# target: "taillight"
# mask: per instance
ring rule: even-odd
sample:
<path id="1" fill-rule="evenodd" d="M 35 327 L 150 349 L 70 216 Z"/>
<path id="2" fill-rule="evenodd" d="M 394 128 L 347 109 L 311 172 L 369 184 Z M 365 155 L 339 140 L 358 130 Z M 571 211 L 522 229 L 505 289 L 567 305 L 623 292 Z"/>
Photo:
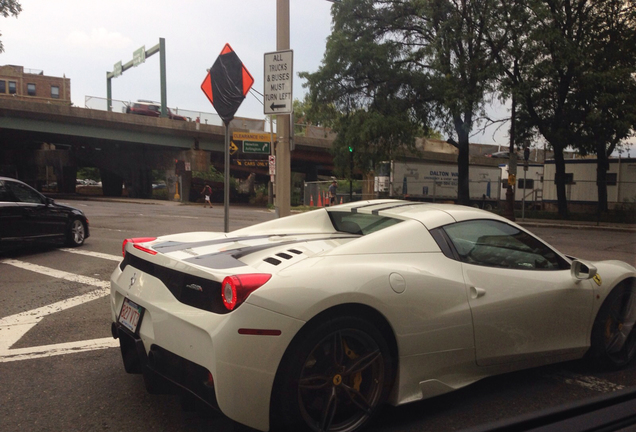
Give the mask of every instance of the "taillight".
<path id="1" fill-rule="evenodd" d="M 224 306 L 229 310 L 232 311 L 245 301 L 249 294 L 263 285 L 271 278 L 271 274 L 242 274 L 225 277 L 222 283 L 222 297 Z"/>
<path id="2" fill-rule="evenodd" d="M 142 237 L 140 238 L 131 238 L 123 240 L 122 249 L 122 254 L 125 258 L 125 249 L 127 243 L 132 243 L 135 248 L 154 255 L 157 253 L 156 251 L 146 248 L 137 243 L 145 243 L 150 242 L 156 240 L 156 237 Z"/>

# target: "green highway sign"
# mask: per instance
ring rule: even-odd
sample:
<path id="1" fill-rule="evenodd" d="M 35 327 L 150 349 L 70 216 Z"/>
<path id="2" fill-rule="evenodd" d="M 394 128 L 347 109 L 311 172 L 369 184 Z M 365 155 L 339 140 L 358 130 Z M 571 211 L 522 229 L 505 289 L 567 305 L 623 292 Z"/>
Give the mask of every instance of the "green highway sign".
<path id="1" fill-rule="evenodd" d="M 115 62 L 113 69 L 113 76 L 116 77 L 121 76 L 123 69 L 122 62 L 120 61 L 116 63 Z"/>
<path id="2" fill-rule="evenodd" d="M 262 154 L 271 154 L 270 147 L 270 142 L 260 141 L 243 141 L 243 153 Z"/>
<path id="3" fill-rule="evenodd" d="M 133 66 L 137 66 L 140 64 L 145 62 L 146 55 L 145 46 L 145 45 L 140 48 L 134 51 L 133 54 Z"/>

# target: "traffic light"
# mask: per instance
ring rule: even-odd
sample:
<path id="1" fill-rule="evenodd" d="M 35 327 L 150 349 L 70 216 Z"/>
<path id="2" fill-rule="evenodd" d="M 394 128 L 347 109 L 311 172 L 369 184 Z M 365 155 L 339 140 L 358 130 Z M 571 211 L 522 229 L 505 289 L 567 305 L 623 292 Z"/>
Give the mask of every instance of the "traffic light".
<path id="1" fill-rule="evenodd" d="M 352 146 L 348 146 L 348 149 L 350 153 L 353 153 L 353 147 Z"/>
<path id="2" fill-rule="evenodd" d="M 185 174 L 185 161 L 181 160 L 176 160 L 175 158 L 175 174 L 177 175 L 181 175 Z"/>

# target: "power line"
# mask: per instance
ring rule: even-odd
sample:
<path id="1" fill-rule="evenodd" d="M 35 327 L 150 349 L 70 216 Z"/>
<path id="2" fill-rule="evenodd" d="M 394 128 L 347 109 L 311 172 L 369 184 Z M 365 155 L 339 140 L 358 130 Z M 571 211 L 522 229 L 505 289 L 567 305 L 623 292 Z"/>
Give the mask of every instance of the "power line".
<path id="1" fill-rule="evenodd" d="M 250 88 L 250 93 L 252 93 L 252 96 L 264 106 L 264 101 L 261 99 L 260 99 L 255 95 L 253 93 L 260 95 L 260 97 L 264 99 L 264 95 L 257 91 L 252 88 Z"/>

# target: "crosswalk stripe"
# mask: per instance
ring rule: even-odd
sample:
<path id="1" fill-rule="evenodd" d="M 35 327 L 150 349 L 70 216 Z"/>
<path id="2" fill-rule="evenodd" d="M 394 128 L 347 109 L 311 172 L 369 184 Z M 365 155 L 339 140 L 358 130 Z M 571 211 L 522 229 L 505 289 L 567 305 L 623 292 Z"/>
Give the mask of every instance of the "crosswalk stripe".
<path id="1" fill-rule="evenodd" d="M 91 340 L 32 347 L 0 351 L 0 363 L 25 360 L 69 354 L 111 348 L 119 346 L 119 342 L 111 337 Z"/>
<path id="2" fill-rule="evenodd" d="M 18 349 L 10 349 L 10 347 L 20 340 L 26 333 L 40 322 L 44 317 L 109 295 L 110 291 L 110 282 L 86 276 L 71 273 L 27 262 L 11 259 L 0 260 L 0 264 L 5 264 L 51 277 L 98 288 L 82 295 L 81 295 L 56 302 L 39 308 L 0 318 L 0 362 L 19 360 L 86 351 L 96 349 L 102 349 L 117 345 L 117 342 L 110 338 L 106 338 L 97 343 L 93 341 L 84 341 Z"/>
<path id="3" fill-rule="evenodd" d="M 70 253 L 93 257 L 114 261 L 118 262 L 122 260 L 122 257 L 118 255 L 114 255 L 97 252 L 85 250 L 85 249 L 61 248 L 58 250 Z"/>

